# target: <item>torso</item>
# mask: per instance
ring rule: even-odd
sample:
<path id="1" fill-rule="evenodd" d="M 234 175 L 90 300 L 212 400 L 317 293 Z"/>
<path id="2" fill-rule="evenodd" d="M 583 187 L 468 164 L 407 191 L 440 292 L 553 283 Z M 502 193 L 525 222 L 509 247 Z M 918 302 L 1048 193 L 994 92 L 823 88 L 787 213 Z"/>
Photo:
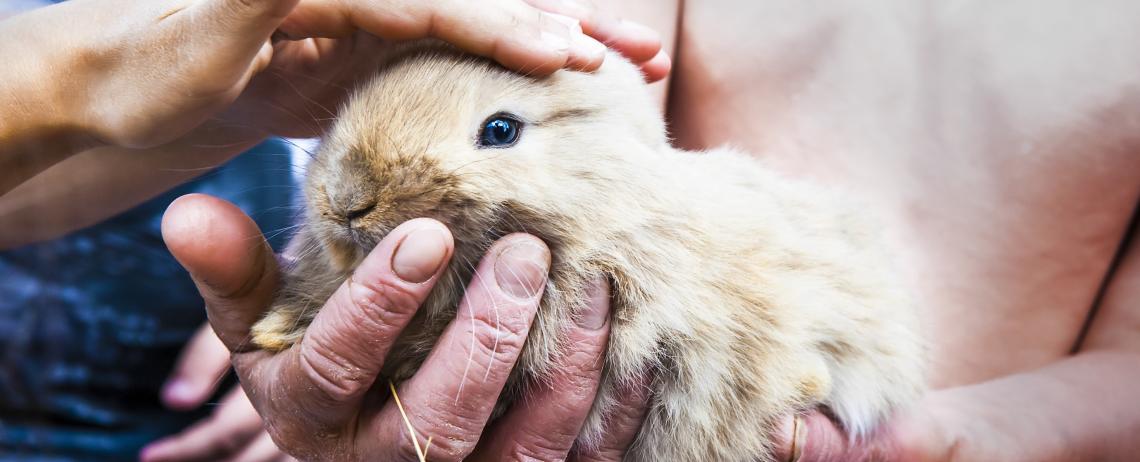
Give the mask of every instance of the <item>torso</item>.
<path id="1" fill-rule="evenodd" d="M 730 143 L 759 154 L 776 169 L 850 190 L 882 217 L 885 233 L 916 288 L 919 309 L 932 347 L 932 386 L 967 384 L 1037 367 L 1070 353 L 1075 347 L 1140 196 L 1140 60 L 1136 59 L 1140 30 L 1127 23 L 1140 14 L 1140 4 L 1121 1 L 1111 6 L 1080 5 L 1081 11 L 1047 11 L 1030 0 L 952 9 L 900 0 L 880 11 L 845 11 L 841 3 L 821 2 L 812 6 L 789 0 L 753 1 L 707 0 L 685 3 L 669 107 L 673 135 L 683 148 L 704 148 Z M 1064 37 L 1058 32 L 1091 25 L 1077 37 Z M 984 12 L 985 18 L 969 17 L 964 11 Z"/>

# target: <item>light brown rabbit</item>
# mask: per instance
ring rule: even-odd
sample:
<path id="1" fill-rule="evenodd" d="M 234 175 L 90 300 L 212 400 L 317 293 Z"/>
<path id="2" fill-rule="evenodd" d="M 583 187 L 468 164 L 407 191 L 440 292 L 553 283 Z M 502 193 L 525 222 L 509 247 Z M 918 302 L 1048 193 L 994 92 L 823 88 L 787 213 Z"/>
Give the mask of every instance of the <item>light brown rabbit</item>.
<path id="1" fill-rule="evenodd" d="M 417 43 L 394 53 L 376 78 L 360 88 L 342 112 L 307 174 L 307 216 L 298 237 L 304 255 L 286 272 L 286 286 L 268 315 L 255 327 L 253 342 L 267 349 L 282 349 L 299 340 L 318 308 L 381 238 L 403 220 L 432 216 L 452 229 L 457 248 L 448 270 L 458 277 L 443 277 L 386 362 L 384 375 L 399 381 L 415 372 L 454 313 L 474 263 L 498 236 L 524 231 L 542 238 L 552 250 L 552 265 L 541 308 L 499 407 L 508 406 L 528 379 L 549 374 L 558 355 L 562 331 L 583 307 L 585 285 L 598 274 L 610 278 L 613 294 L 613 321 L 602 384 L 578 444 L 591 445 L 605 429 L 602 414 L 613 402 L 618 384 L 652 370 L 654 401 L 627 461 L 770 461 L 769 438 L 779 417 L 823 405 L 854 435 L 865 434 L 889 413 L 913 400 L 923 388 L 923 356 L 912 311 L 875 240 L 862 230 L 858 217 L 820 189 L 783 178 L 750 156 L 726 148 L 695 154 L 670 147 L 662 119 L 636 67 L 613 53 L 597 73 L 560 72 L 545 78 L 530 78 L 435 43 Z"/>

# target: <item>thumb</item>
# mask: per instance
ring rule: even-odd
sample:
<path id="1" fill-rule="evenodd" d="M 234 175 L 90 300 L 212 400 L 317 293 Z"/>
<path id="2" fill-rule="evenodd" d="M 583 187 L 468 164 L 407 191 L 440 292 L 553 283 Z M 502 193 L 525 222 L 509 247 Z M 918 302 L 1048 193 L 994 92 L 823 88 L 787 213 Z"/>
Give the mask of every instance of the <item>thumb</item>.
<path id="1" fill-rule="evenodd" d="M 173 409 L 188 410 L 197 407 L 213 394 L 230 365 L 230 353 L 208 324 L 204 324 L 184 348 L 173 373 L 171 374 L 163 388 L 162 397 L 164 403 Z"/>
<path id="2" fill-rule="evenodd" d="M 799 462 L 910 462 L 942 460 L 949 460 L 949 454 L 935 455 L 930 442 L 936 433 L 924 420 L 905 416 L 897 416 L 885 422 L 869 434 L 856 437 L 849 436 L 843 428 L 826 415 L 818 411 L 812 411 L 807 413 L 785 418 L 778 426 L 774 436 L 775 459 Z"/>
<path id="3" fill-rule="evenodd" d="M 272 301 L 277 282 L 277 264 L 272 252 L 255 223 L 233 204 L 217 198 L 200 194 L 189 194 L 174 201 L 168 208 L 162 219 L 162 234 L 168 248 L 176 259 L 187 269 L 204 299 L 210 324 L 220 339 L 231 352 L 240 352 L 252 346 L 248 341 L 250 328 L 261 316 Z"/>

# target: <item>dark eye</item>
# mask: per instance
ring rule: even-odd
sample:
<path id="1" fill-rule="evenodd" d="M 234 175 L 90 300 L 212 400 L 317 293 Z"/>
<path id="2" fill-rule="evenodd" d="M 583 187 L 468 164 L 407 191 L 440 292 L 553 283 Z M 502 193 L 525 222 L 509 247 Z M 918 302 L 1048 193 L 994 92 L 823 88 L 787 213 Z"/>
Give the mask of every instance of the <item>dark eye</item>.
<path id="1" fill-rule="evenodd" d="M 513 146 L 517 141 L 521 131 L 521 122 L 507 115 L 495 115 L 486 121 L 479 135 L 478 142 L 478 147 L 493 148 L 503 148 Z"/>

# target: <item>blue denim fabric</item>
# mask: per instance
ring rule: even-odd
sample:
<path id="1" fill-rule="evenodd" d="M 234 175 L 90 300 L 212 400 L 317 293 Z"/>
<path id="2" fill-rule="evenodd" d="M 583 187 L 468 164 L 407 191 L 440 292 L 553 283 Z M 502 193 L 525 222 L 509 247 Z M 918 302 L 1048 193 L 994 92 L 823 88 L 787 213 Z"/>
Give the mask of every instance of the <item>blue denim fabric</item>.
<path id="1" fill-rule="evenodd" d="M 209 409 L 188 413 L 169 412 L 159 401 L 160 388 L 185 342 L 205 320 L 201 299 L 188 276 L 165 248 L 159 231 L 163 211 L 174 198 L 190 192 L 202 192 L 228 199 L 251 215 L 279 249 L 289 233 L 272 233 L 289 227 L 294 193 L 288 149 L 282 141 L 269 141 L 195 181 L 100 224 L 56 240 L 0 253 L 0 461 L 14 460 L 71 461 L 85 460 L 100 461 L 137 460 L 138 450 L 148 442 L 181 429 L 208 413 Z"/>

